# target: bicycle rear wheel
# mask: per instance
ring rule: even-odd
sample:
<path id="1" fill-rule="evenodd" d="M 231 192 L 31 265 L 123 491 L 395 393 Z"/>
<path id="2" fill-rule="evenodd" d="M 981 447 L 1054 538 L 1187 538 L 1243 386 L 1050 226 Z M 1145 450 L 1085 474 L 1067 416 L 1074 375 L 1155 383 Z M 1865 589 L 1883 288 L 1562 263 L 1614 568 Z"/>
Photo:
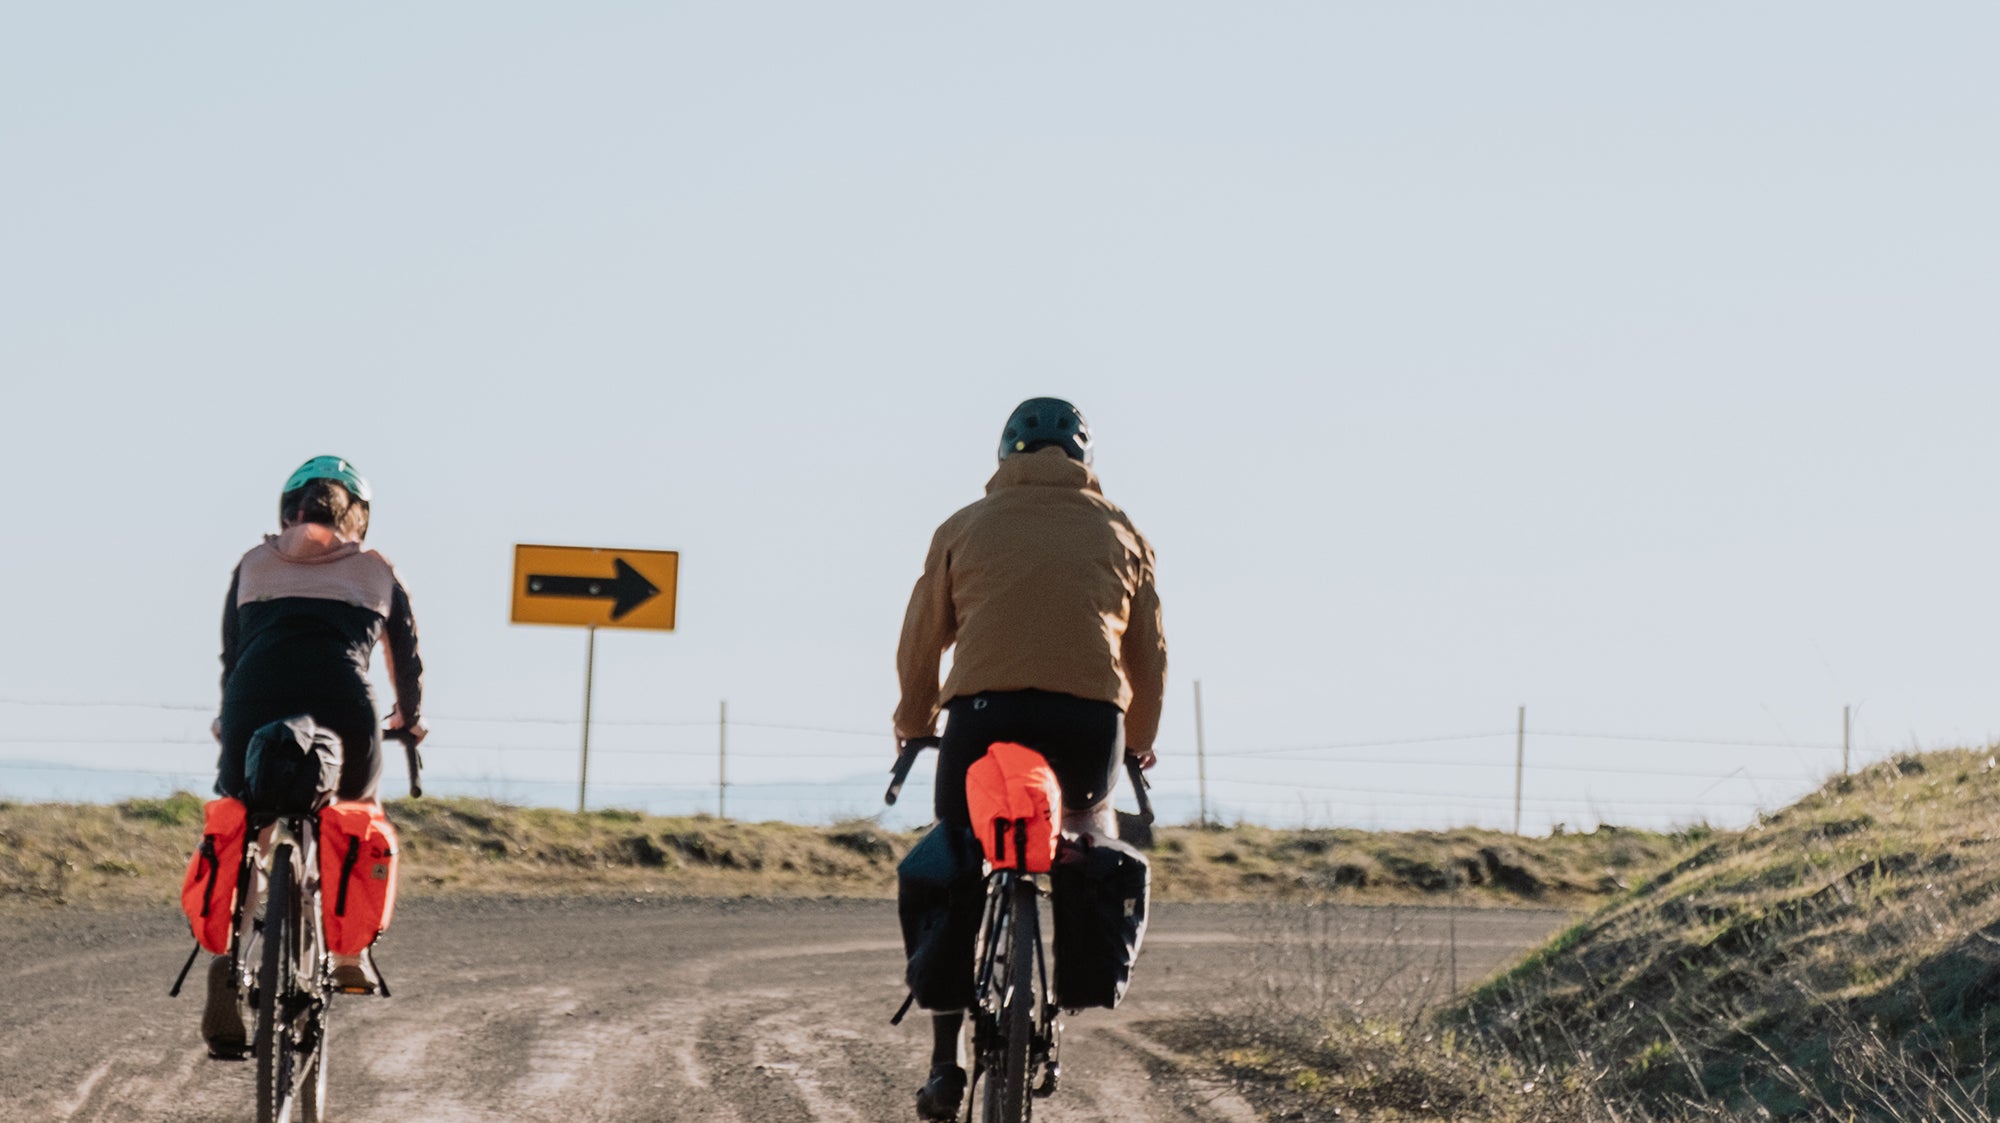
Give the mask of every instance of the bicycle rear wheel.
<path id="1" fill-rule="evenodd" d="M 1006 911 L 1007 930 L 1002 942 L 1005 974 L 1000 988 L 1006 999 L 999 1014 L 1000 1041 L 986 1078 L 983 1112 L 985 1123 L 1028 1123 L 1032 1106 L 1030 1094 L 1030 1056 L 1035 1012 L 1040 1002 L 1036 994 L 1037 890 L 1032 878 L 1021 874 L 1015 878 Z"/>
<path id="2" fill-rule="evenodd" d="M 254 1047 L 257 1072 L 257 1123 L 279 1123 L 289 1111 L 293 1081 L 294 1055 L 289 1038 L 286 1011 L 294 983 L 297 904 L 291 845 L 282 843 L 274 851 L 265 900 Z"/>

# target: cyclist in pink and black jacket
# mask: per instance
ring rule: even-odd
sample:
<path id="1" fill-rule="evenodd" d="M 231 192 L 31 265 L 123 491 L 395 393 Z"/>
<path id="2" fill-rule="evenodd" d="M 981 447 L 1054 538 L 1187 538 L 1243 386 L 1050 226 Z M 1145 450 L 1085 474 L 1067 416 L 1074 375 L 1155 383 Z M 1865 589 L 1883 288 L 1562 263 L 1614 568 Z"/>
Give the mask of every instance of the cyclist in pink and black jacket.
<path id="1" fill-rule="evenodd" d="M 222 620 L 222 705 L 216 731 L 222 746 L 216 788 L 221 795 L 243 795 L 245 753 L 252 734 L 264 724 L 305 713 L 342 739 L 343 763 L 338 795 L 342 799 L 375 799 L 381 772 L 381 727 L 367 677 L 373 648 L 382 641 L 397 702 L 387 724 L 421 738 L 422 665 L 409 597 L 394 569 L 380 553 L 362 548 L 369 521 L 370 487 L 345 459 L 316 456 L 291 475 L 280 499 L 280 531 L 244 555 L 233 574 Z"/>
<path id="2" fill-rule="evenodd" d="M 280 530 L 244 555 L 233 573 L 222 619 L 222 704 L 212 729 L 221 746 L 215 790 L 238 799 L 246 795 L 245 760 L 251 737 L 261 727 L 303 714 L 341 738 L 342 768 L 336 795 L 342 800 L 375 800 L 381 774 L 382 727 L 367 677 L 375 644 L 383 642 L 396 699 L 388 728 L 403 730 L 412 745 L 427 735 L 421 716 L 422 666 L 409 596 L 389 561 L 361 544 L 368 531 L 371 488 L 345 459 L 322 455 L 306 462 L 285 482 L 280 501 Z M 246 1034 L 226 956 L 211 962 L 202 1031 L 214 1055 L 240 1055 Z M 346 993 L 372 993 L 378 986 L 357 955 L 333 955 L 335 987 Z"/>

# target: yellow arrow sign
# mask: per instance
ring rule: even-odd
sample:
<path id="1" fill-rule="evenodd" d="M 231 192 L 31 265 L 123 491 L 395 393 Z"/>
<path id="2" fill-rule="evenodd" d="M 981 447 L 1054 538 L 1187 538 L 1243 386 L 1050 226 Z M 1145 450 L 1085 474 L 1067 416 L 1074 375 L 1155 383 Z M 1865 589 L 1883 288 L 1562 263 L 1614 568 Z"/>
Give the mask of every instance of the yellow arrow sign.
<path id="1" fill-rule="evenodd" d="M 679 553 L 668 551 L 532 545 L 516 545 L 511 621 L 517 623 L 674 630 Z"/>

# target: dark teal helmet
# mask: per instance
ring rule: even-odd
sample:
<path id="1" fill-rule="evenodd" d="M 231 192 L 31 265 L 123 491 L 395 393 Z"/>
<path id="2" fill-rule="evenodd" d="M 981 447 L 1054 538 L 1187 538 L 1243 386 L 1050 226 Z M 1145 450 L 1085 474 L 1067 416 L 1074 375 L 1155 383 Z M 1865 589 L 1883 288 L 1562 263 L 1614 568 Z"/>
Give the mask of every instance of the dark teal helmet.
<path id="1" fill-rule="evenodd" d="M 285 483 L 281 494 L 288 494 L 317 479 L 337 480 L 356 499 L 365 504 L 372 501 L 372 490 L 367 482 L 347 460 L 332 456 L 318 456 L 307 461 L 296 470 Z"/>
<path id="2" fill-rule="evenodd" d="M 1087 421 L 1073 403 L 1057 398 L 1039 397 L 1026 400 L 1016 407 L 1003 429 L 998 451 L 999 459 L 1003 461 L 1011 455 L 1046 445 L 1061 447 L 1070 457 L 1088 465 L 1092 459 L 1092 441 Z"/>

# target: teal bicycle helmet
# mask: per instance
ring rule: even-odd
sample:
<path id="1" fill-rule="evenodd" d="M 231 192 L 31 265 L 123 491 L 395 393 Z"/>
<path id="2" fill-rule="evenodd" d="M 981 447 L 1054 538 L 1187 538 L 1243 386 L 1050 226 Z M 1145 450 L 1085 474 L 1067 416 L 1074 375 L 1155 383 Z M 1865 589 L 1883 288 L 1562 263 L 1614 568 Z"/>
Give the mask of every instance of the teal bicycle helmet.
<path id="1" fill-rule="evenodd" d="M 1006 422 L 999 445 L 998 456 L 1003 461 L 1011 455 L 1048 445 L 1062 448 L 1070 457 L 1088 465 L 1092 459 L 1092 441 L 1087 421 L 1073 403 L 1057 398 L 1040 397 L 1028 399 L 1017 406 Z"/>
<path id="2" fill-rule="evenodd" d="M 355 499 L 365 504 L 371 502 L 372 490 L 367 482 L 347 460 L 333 456 L 318 456 L 307 461 L 293 472 L 285 484 L 281 494 L 289 494 L 314 480 L 325 479 L 340 482 Z"/>

